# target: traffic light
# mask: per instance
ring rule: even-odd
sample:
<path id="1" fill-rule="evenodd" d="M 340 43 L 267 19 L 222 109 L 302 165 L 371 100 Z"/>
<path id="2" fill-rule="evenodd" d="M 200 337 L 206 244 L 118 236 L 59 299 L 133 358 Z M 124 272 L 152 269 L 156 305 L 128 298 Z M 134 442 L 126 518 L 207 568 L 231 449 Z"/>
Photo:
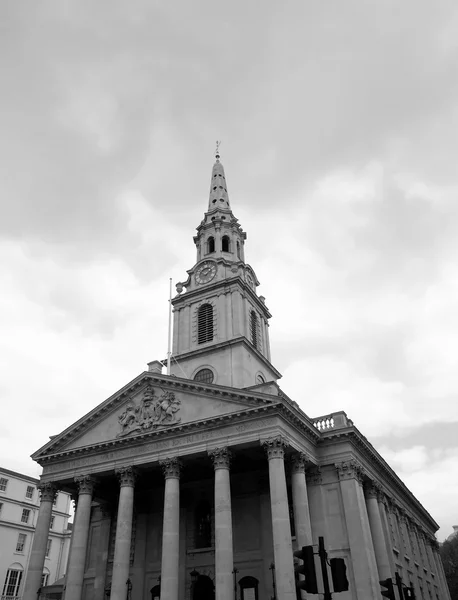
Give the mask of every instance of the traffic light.
<path id="1" fill-rule="evenodd" d="M 396 600 L 395 596 L 393 583 L 392 578 L 387 578 L 387 579 L 379 581 L 380 584 L 383 589 L 383 587 L 388 588 L 385 590 L 382 589 L 381 594 L 382 596 L 387 598 L 390 600 Z"/>
<path id="2" fill-rule="evenodd" d="M 316 574 L 314 558 L 313 546 L 304 546 L 301 550 L 294 551 L 294 556 L 304 562 L 303 564 L 295 565 L 295 573 L 299 575 L 304 575 L 305 580 L 296 579 L 296 586 L 297 590 L 304 590 L 309 593 L 314 594 L 318 594 L 317 578 Z"/>
<path id="3" fill-rule="evenodd" d="M 415 596 L 414 589 L 413 587 L 409 587 L 405 586 L 403 590 L 404 596 L 404 600 L 415 600 Z"/>
<path id="4" fill-rule="evenodd" d="M 344 558 L 330 558 L 330 565 L 333 584 L 334 592 L 341 592 L 349 590 L 349 583 L 346 574 L 346 566 Z"/>

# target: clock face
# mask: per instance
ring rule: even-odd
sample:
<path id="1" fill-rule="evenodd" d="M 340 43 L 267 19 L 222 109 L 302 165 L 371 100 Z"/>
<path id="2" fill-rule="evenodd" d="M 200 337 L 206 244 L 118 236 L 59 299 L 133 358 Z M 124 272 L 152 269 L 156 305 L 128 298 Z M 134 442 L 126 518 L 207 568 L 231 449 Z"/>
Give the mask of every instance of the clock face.
<path id="1" fill-rule="evenodd" d="M 199 266 L 196 272 L 195 277 L 197 283 L 201 284 L 210 282 L 215 276 L 217 271 L 216 263 L 210 261 L 206 261 Z"/>

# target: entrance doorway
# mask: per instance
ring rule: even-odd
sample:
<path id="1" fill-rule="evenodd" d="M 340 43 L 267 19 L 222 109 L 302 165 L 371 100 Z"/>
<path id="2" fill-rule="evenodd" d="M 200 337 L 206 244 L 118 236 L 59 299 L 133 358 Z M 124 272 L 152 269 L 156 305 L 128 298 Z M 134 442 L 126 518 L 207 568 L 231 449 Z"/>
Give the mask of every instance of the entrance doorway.
<path id="1" fill-rule="evenodd" d="M 193 600 L 215 600 L 215 590 L 213 582 L 211 578 L 207 576 L 203 575 L 199 575 L 198 579 L 194 585 L 193 592 Z"/>

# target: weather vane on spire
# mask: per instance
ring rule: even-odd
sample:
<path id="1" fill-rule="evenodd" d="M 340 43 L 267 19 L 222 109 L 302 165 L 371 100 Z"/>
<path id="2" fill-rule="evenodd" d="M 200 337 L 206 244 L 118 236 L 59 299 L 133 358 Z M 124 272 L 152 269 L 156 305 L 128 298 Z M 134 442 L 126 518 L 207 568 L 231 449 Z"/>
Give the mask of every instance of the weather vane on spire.
<path id="1" fill-rule="evenodd" d="M 220 158 L 219 147 L 221 143 L 221 141 L 216 141 L 216 149 L 215 156 L 218 160 Z"/>

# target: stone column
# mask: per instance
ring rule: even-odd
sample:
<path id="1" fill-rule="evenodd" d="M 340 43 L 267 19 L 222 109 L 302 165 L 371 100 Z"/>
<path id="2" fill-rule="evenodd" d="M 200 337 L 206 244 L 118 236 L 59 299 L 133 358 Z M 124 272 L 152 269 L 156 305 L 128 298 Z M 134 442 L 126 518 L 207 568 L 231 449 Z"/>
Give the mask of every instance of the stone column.
<path id="1" fill-rule="evenodd" d="M 208 452 L 214 464 L 215 474 L 215 562 L 216 584 L 216 600 L 233 600 L 233 577 L 232 572 L 234 567 L 233 552 L 232 517 L 231 508 L 230 469 L 230 453 L 228 448 L 218 448 Z"/>
<path id="2" fill-rule="evenodd" d="M 218 341 L 224 340 L 227 338 L 226 331 L 226 322 L 225 305 L 225 301 L 226 297 L 224 293 L 220 293 L 218 296 L 218 312 L 219 316 L 218 321 L 218 327 L 219 331 L 217 331 L 217 335 Z"/>
<path id="3" fill-rule="evenodd" d="M 120 481 L 120 493 L 119 498 L 114 552 L 113 571 L 110 600 L 126 600 L 127 588 L 126 583 L 129 577 L 130 563 L 130 555 L 134 500 L 134 487 L 136 474 L 133 467 L 129 466 L 120 468 L 115 471 Z"/>
<path id="4" fill-rule="evenodd" d="M 181 464 L 177 458 L 168 458 L 160 462 L 165 478 L 164 510 L 163 523 L 162 557 L 161 572 L 161 600 L 178 600 L 179 582 L 179 520 L 180 494 L 179 481 Z"/>
<path id="5" fill-rule="evenodd" d="M 52 512 L 53 501 L 56 496 L 57 490 L 53 483 L 44 483 L 37 486 L 40 493 L 41 499 L 37 521 L 34 535 L 28 568 L 24 587 L 23 600 L 37 600 L 37 594 L 38 590 L 41 586 L 41 580 L 45 561 L 45 557 Z"/>
<path id="6" fill-rule="evenodd" d="M 291 475 L 292 495 L 294 516 L 296 540 L 299 548 L 312 544 L 312 539 L 311 524 L 305 473 L 306 464 L 308 461 L 304 453 L 298 453 L 292 457 L 291 468 Z"/>
<path id="7" fill-rule="evenodd" d="M 344 510 L 356 587 L 357 600 L 366 600 L 370 598 L 378 598 L 380 594 L 380 587 L 377 567 L 367 511 L 362 487 L 363 477 L 363 469 L 355 460 L 335 464 L 339 478 Z"/>
<path id="8" fill-rule="evenodd" d="M 365 495 L 366 505 L 372 539 L 378 571 L 379 579 L 385 579 L 392 576 L 384 535 L 383 528 L 378 502 L 379 486 L 372 481 L 365 485 Z"/>
<path id="9" fill-rule="evenodd" d="M 80 600 L 82 594 L 89 529 L 91 513 L 91 507 L 94 482 L 91 477 L 83 475 L 75 477 L 75 481 L 78 487 L 78 497 L 74 527 L 72 534 L 72 548 L 67 571 L 65 593 L 65 600 Z"/>
<path id="10" fill-rule="evenodd" d="M 284 450 L 287 445 L 286 441 L 280 437 L 276 437 L 263 442 L 268 459 L 273 538 L 277 593 L 278 600 L 296 600 L 295 584 L 292 545 L 286 482 L 284 463 Z"/>
<path id="11" fill-rule="evenodd" d="M 105 503 L 99 505 L 100 517 L 99 528 L 99 532 L 95 570 L 93 600 L 105 600 L 106 572 L 108 559 L 109 545 L 109 537 L 111 525 L 111 513 L 107 504 Z"/>
<path id="12" fill-rule="evenodd" d="M 387 508 L 388 501 L 386 496 L 383 492 L 379 491 L 378 498 L 378 503 L 380 516 L 385 540 L 385 544 L 390 570 L 390 577 L 393 577 L 395 572 L 395 566 L 393 552 L 393 542 L 390 529 L 390 525 L 388 521 Z"/>

